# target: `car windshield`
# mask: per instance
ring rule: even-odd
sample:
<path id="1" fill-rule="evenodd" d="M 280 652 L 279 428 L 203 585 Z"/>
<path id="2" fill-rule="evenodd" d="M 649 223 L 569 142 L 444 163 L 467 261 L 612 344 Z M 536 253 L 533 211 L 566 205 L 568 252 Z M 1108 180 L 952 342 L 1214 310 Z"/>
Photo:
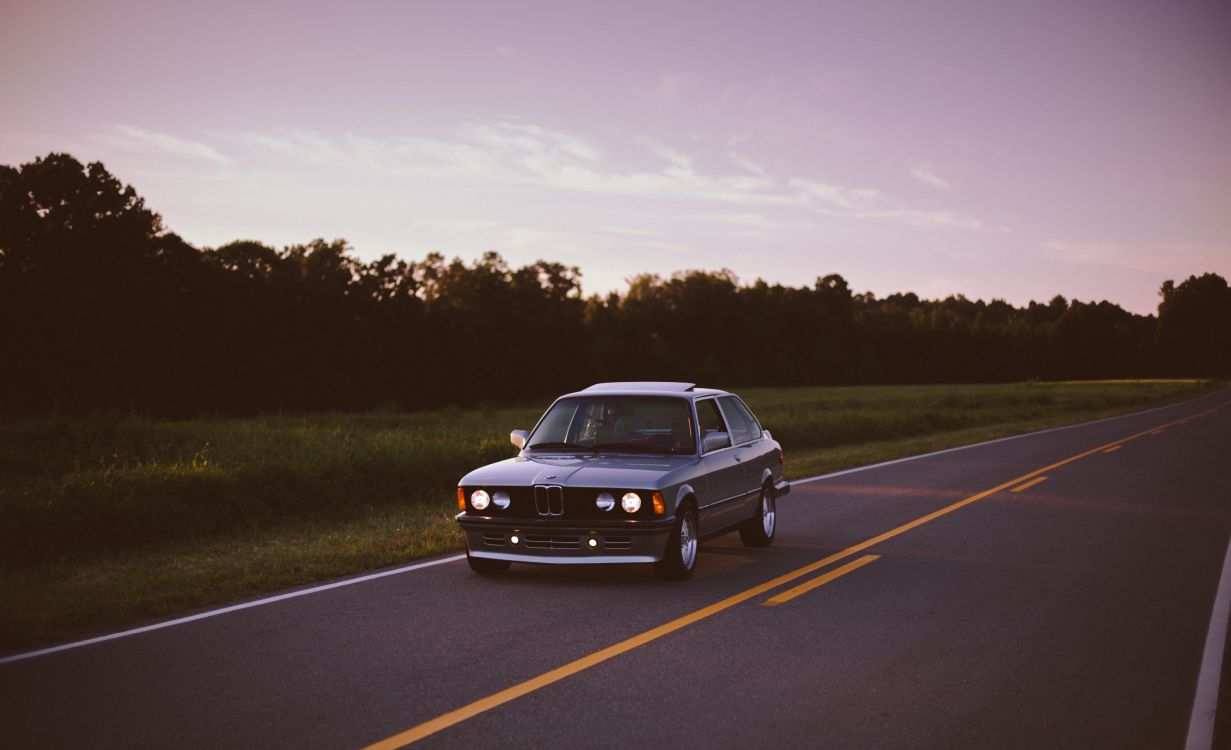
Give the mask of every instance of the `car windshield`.
<path id="1" fill-rule="evenodd" d="M 690 454 L 695 452 L 694 430 L 688 402 L 682 398 L 629 396 L 570 397 L 557 401 L 543 418 L 531 438 L 528 448 L 547 450 L 599 450 Z"/>

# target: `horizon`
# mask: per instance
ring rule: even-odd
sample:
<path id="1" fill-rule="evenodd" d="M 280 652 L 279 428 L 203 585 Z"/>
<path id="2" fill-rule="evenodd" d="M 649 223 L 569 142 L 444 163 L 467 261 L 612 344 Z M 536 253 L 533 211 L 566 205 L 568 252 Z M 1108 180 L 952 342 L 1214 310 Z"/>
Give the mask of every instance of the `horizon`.
<path id="1" fill-rule="evenodd" d="M 0 162 L 17 166 L 55 151 L 103 163 L 186 241 L 201 248 L 249 238 L 275 247 L 343 237 L 365 261 L 390 252 L 414 261 L 433 251 L 470 262 L 492 249 L 515 267 L 541 258 L 581 268 L 585 295 L 622 291 L 631 276 L 729 268 L 738 278 L 799 287 L 836 272 L 857 292 L 1006 301 L 1017 307 L 1054 298 L 1109 301 L 1137 314 L 1155 315 L 1160 284 L 1210 272 L 1231 278 L 1231 50 L 1231 8 L 1215 3 L 1097 3 L 1084 6 L 878 3 L 857 8 L 784 3 L 752 8 L 730 3 L 574 7 L 539 2 L 524 10 L 473 3 L 374 4 L 357 13 L 338 5 L 298 12 L 293 5 L 200 7 L 132 2 L 90 9 L 55 2 L 7 9 L 0 37 L 0 90 L 9 106 L 0 136 Z"/>

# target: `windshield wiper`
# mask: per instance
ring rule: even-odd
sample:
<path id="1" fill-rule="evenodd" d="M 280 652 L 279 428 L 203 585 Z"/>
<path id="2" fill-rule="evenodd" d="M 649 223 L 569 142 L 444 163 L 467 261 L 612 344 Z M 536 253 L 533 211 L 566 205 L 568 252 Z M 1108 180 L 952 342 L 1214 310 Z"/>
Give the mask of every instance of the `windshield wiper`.
<path id="1" fill-rule="evenodd" d="M 546 449 L 569 450 L 577 450 L 581 451 L 594 452 L 594 448 L 582 444 L 567 442 L 538 442 L 527 447 L 530 449 Z"/>
<path id="2" fill-rule="evenodd" d="M 605 450 L 628 450 L 636 452 L 663 454 L 671 454 L 672 450 L 664 448 L 656 448 L 652 446 L 641 444 L 617 443 L 603 443 L 594 445 L 594 451 Z"/>

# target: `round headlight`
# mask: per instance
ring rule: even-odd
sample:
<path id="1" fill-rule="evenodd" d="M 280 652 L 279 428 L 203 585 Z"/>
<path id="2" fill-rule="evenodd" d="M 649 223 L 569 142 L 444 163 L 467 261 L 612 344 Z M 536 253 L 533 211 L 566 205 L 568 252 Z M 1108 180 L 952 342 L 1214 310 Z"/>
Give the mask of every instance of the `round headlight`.
<path id="1" fill-rule="evenodd" d="M 472 507 L 479 511 L 486 509 L 490 502 L 490 495 L 485 491 L 480 489 L 473 492 L 470 499 Z"/>
<path id="2" fill-rule="evenodd" d="M 507 509 L 511 502 L 509 494 L 507 492 L 497 490 L 492 495 L 492 501 L 496 507 L 503 509 Z"/>
<path id="3" fill-rule="evenodd" d="M 621 505 L 624 510 L 629 513 L 635 513 L 640 509 L 642 501 L 638 494 L 634 492 L 624 494 L 621 500 Z"/>
<path id="4" fill-rule="evenodd" d="M 603 511 L 609 511 L 613 509 L 615 505 L 615 500 L 613 494 L 606 492 L 600 492 L 596 499 L 596 507 Z"/>

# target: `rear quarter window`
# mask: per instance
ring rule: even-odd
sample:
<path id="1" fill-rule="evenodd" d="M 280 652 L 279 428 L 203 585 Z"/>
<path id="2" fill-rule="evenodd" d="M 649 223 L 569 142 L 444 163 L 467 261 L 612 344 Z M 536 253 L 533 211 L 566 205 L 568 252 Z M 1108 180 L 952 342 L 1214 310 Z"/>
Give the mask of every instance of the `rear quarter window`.
<path id="1" fill-rule="evenodd" d="M 731 432 L 733 445 L 750 441 L 760 437 L 761 431 L 759 424 L 748 408 L 737 398 L 733 396 L 725 396 L 718 399 L 722 411 Z"/>

